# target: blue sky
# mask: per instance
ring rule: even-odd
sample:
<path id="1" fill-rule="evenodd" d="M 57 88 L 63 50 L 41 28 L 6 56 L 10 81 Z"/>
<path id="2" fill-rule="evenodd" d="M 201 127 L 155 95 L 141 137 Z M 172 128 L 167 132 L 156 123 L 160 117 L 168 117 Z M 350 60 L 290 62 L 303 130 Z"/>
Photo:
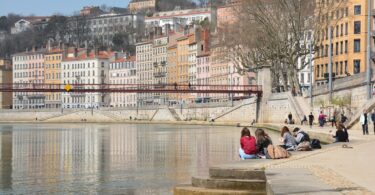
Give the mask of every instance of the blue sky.
<path id="1" fill-rule="evenodd" d="M 74 11 L 78 11 L 84 6 L 91 5 L 95 5 L 99 6 L 104 4 L 108 6 L 127 7 L 129 0 L 0 0 L 0 16 L 5 15 L 9 13 L 14 13 L 24 15 L 28 15 L 32 14 L 42 16 L 51 15 L 55 13 L 59 13 L 67 15 L 72 15 Z"/>

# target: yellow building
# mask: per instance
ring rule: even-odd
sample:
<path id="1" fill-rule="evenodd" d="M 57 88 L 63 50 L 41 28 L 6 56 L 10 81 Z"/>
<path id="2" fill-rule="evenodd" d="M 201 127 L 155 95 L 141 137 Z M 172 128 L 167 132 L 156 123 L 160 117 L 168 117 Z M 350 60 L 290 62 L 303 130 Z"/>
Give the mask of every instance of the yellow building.
<path id="1" fill-rule="evenodd" d="M 0 59 L 0 83 L 4 84 L 7 83 L 11 84 L 13 82 L 12 71 L 12 64 L 11 60 L 5 59 Z M 12 93 L 10 92 L 0 92 L 0 109 L 10 109 L 12 105 Z"/>
<path id="2" fill-rule="evenodd" d="M 178 83 L 178 77 L 177 60 L 177 44 L 173 44 L 175 45 L 170 45 L 168 46 L 167 63 L 168 64 L 167 69 L 167 83 L 171 85 L 177 83 Z M 169 93 L 168 96 L 168 97 L 170 101 L 174 101 L 178 99 L 178 94 L 173 93 Z"/>
<path id="3" fill-rule="evenodd" d="M 45 80 L 45 84 L 53 84 L 53 87 L 59 88 L 61 83 L 61 63 L 62 59 L 63 51 L 59 49 L 51 49 L 49 52 L 44 55 L 45 67 L 44 76 Z M 45 100 L 46 108 L 61 108 L 61 93 L 46 93 L 45 95 L 46 99 Z"/>
<path id="4" fill-rule="evenodd" d="M 136 13 L 143 10 L 155 10 L 156 6 L 156 0 L 132 0 L 129 4 L 128 8 L 132 13 Z"/>
<path id="5" fill-rule="evenodd" d="M 189 36 L 187 35 L 181 37 L 177 39 L 177 74 L 178 72 L 177 79 L 177 84 L 185 86 L 184 88 L 187 89 L 187 87 L 186 87 L 189 83 L 189 59 L 188 61 L 189 53 L 189 43 L 190 45 Z M 189 99 L 189 94 L 179 94 L 179 99 L 182 100 L 187 101 L 188 97 Z"/>
<path id="6" fill-rule="evenodd" d="M 316 39 L 317 45 L 316 59 L 314 63 L 315 68 L 314 78 L 318 85 L 325 83 L 327 80 L 325 77 L 329 71 L 329 42 L 330 44 L 328 26 L 331 26 L 332 38 L 332 72 L 339 78 L 366 72 L 367 34 L 367 12 L 368 6 L 366 0 L 348 0 L 332 1 L 316 0 L 317 6 L 317 16 L 319 12 L 319 22 L 324 27 L 315 35 Z"/>

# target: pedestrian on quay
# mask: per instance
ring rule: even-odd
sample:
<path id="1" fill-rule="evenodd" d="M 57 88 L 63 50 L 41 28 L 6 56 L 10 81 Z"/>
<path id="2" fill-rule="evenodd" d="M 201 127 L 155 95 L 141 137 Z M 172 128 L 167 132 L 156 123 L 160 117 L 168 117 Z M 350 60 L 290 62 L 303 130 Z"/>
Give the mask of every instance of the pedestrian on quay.
<path id="1" fill-rule="evenodd" d="M 324 126 L 325 121 L 325 117 L 326 117 L 323 112 L 324 111 L 321 111 L 318 118 L 319 122 L 319 126 L 322 127 Z"/>
<path id="2" fill-rule="evenodd" d="M 311 129 L 313 124 L 314 118 L 314 116 L 312 112 L 311 111 L 309 117 L 308 115 L 309 119 L 309 123 Z"/>
<path id="3" fill-rule="evenodd" d="M 241 132 L 241 136 L 240 143 L 241 147 L 239 149 L 239 155 L 242 160 L 249 159 L 253 159 L 257 158 L 257 154 L 256 141 L 255 137 L 251 136 L 250 130 L 248 128 L 244 127 Z"/>
<path id="4" fill-rule="evenodd" d="M 331 119 L 331 126 L 333 127 L 337 125 L 336 122 L 336 112 L 335 110 Z"/>
<path id="5" fill-rule="evenodd" d="M 345 113 L 341 113 L 341 123 L 343 123 L 343 124 L 347 121 L 347 117 L 343 114 Z"/>
<path id="6" fill-rule="evenodd" d="M 368 112 L 367 114 L 367 110 L 364 110 L 360 118 L 360 124 L 362 125 L 363 135 L 367 135 L 369 134 L 368 129 L 369 118 L 370 119 Z"/>
<path id="7" fill-rule="evenodd" d="M 371 119 L 373 123 L 374 129 L 374 135 L 375 133 L 375 111 L 374 109 L 371 115 Z"/>
<path id="8" fill-rule="evenodd" d="M 304 123 L 307 122 L 307 118 L 305 114 L 303 118 L 301 121 L 301 125 L 302 125 L 306 124 Z"/>
<path id="9" fill-rule="evenodd" d="M 288 120 L 289 124 L 292 124 L 292 121 L 293 117 L 291 111 L 288 115 Z"/>

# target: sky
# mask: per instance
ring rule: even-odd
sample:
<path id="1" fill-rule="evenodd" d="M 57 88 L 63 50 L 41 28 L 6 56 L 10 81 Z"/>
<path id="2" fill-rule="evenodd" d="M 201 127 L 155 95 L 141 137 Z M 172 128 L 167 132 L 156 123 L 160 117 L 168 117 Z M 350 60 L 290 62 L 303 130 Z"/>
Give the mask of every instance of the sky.
<path id="1" fill-rule="evenodd" d="M 123 7 L 123 8 L 127 7 L 129 0 L 0 0 L 0 16 L 7 15 L 10 13 L 13 13 L 23 15 L 32 15 L 30 14 L 41 16 L 45 16 L 52 15 L 56 13 L 67 15 L 72 15 L 74 11 L 79 11 L 82 7 L 90 5 L 99 6 L 104 4 L 112 7 L 114 6 L 119 7 Z"/>

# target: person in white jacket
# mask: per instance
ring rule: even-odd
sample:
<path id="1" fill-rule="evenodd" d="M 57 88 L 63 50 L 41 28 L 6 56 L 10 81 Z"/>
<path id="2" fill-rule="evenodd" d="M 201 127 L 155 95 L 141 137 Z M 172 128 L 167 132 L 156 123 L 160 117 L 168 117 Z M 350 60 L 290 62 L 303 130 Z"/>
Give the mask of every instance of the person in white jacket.
<path id="1" fill-rule="evenodd" d="M 363 131 L 363 135 L 367 135 L 369 134 L 368 129 L 368 125 L 370 121 L 370 117 L 366 110 L 364 110 L 360 118 L 360 123 L 362 126 Z"/>

